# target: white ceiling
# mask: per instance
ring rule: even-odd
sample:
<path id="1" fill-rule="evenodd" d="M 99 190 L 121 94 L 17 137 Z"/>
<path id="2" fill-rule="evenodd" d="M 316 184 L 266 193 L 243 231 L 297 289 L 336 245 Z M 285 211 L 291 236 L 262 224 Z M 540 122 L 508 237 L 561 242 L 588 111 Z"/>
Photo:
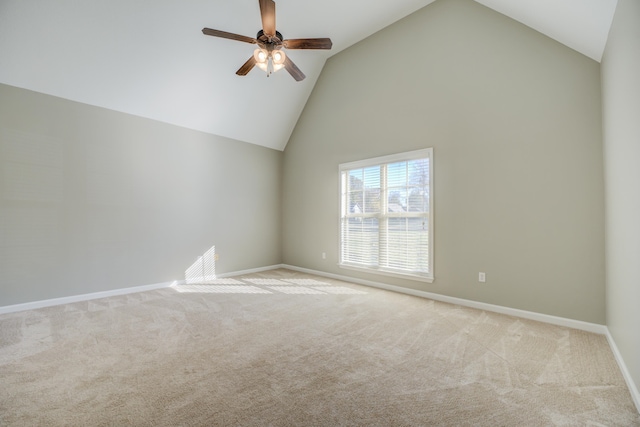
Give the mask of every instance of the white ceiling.
<path id="1" fill-rule="evenodd" d="M 254 45 L 202 35 L 201 28 L 208 27 L 253 37 L 261 27 L 258 0 L 161 0 L 147 1 L 111 0 L 107 2 L 67 0 L 48 1 L 34 0 L 0 0 L 0 82 L 68 99 L 169 123 L 279 150 L 283 150 L 327 58 L 428 4 L 434 0 L 326 0 L 322 1 L 276 0 L 277 29 L 287 38 L 330 37 L 334 43 L 331 51 L 289 51 L 289 56 L 308 77 L 302 82 L 296 82 L 284 70 L 267 78 L 264 72 L 256 68 L 245 77 L 236 76 L 235 71 L 252 55 Z M 527 25 L 597 61 L 601 59 L 617 0 L 475 0 L 480 3 Z"/>

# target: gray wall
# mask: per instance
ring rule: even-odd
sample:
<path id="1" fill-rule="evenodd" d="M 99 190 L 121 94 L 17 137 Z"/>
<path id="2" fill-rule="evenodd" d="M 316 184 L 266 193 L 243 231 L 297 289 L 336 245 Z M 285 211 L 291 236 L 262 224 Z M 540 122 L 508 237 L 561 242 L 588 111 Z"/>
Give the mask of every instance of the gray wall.
<path id="1" fill-rule="evenodd" d="M 637 388 L 640 385 L 640 311 L 638 306 L 640 302 L 640 167 L 637 163 L 640 159 L 640 2 L 636 0 L 619 0 L 602 63 L 602 75 L 606 200 L 607 324 L 610 331 L 633 379 Z"/>
<path id="2" fill-rule="evenodd" d="M 183 279 L 185 270 L 214 244 L 219 255 L 216 270 L 220 273 L 281 263 L 281 152 L 20 89 L 0 84 L 0 306 Z"/>
<path id="3" fill-rule="evenodd" d="M 600 76 L 600 64 L 524 26 L 470 0 L 438 1 L 329 59 L 285 150 L 283 184 L 283 261 L 288 264 L 494 304 L 601 324 L 605 323 L 604 218 Z M 433 284 L 358 273 L 338 268 L 338 163 L 434 146 L 435 196 L 435 279 Z M 479 271 L 487 272 L 487 283 L 479 284 L 477 279 Z"/>

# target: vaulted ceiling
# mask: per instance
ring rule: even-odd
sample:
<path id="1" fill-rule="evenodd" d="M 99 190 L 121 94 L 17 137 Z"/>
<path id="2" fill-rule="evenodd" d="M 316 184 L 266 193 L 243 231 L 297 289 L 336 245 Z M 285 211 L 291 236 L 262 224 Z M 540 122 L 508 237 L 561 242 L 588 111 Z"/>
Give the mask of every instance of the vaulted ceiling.
<path id="1" fill-rule="evenodd" d="M 249 58 L 255 46 L 235 41 L 204 36 L 200 29 L 207 27 L 254 37 L 261 26 L 258 0 L 155 0 L 151 2 L 112 0 L 107 2 L 64 0 L 49 2 L 34 0 L 0 0 L 0 83 L 10 85 L 181 126 L 283 151 L 326 60 L 331 56 L 434 1 L 430 0 L 326 0 L 322 1 L 276 0 L 277 29 L 286 38 L 330 37 L 334 43 L 331 51 L 289 51 L 289 56 L 308 77 L 302 82 L 295 82 L 284 70 L 269 77 L 257 68 L 244 77 L 235 76 L 235 71 Z M 597 61 L 601 60 L 617 0 L 475 0 L 480 3 L 516 20 Z"/>

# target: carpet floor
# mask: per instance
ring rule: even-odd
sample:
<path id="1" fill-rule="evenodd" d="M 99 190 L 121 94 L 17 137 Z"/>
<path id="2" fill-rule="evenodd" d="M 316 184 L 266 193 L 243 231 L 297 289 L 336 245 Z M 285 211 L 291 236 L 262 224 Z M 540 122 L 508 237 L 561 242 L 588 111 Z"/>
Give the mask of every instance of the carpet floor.
<path id="1" fill-rule="evenodd" d="M 604 336 L 281 269 L 194 285 L 188 285 L 0 315 L 0 426 L 464 426 L 640 426 L 640 417 Z"/>

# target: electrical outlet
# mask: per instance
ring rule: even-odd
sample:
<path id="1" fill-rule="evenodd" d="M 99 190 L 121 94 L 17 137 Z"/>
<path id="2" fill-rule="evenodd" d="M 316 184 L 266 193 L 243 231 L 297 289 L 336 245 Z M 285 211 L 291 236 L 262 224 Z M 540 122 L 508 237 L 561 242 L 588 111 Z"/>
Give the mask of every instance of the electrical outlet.
<path id="1" fill-rule="evenodd" d="M 322 252 L 322 259 L 326 259 L 326 252 Z"/>
<path id="2" fill-rule="evenodd" d="M 486 274 L 483 272 L 479 272 L 478 277 L 478 281 L 483 283 L 486 282 Z"/>

